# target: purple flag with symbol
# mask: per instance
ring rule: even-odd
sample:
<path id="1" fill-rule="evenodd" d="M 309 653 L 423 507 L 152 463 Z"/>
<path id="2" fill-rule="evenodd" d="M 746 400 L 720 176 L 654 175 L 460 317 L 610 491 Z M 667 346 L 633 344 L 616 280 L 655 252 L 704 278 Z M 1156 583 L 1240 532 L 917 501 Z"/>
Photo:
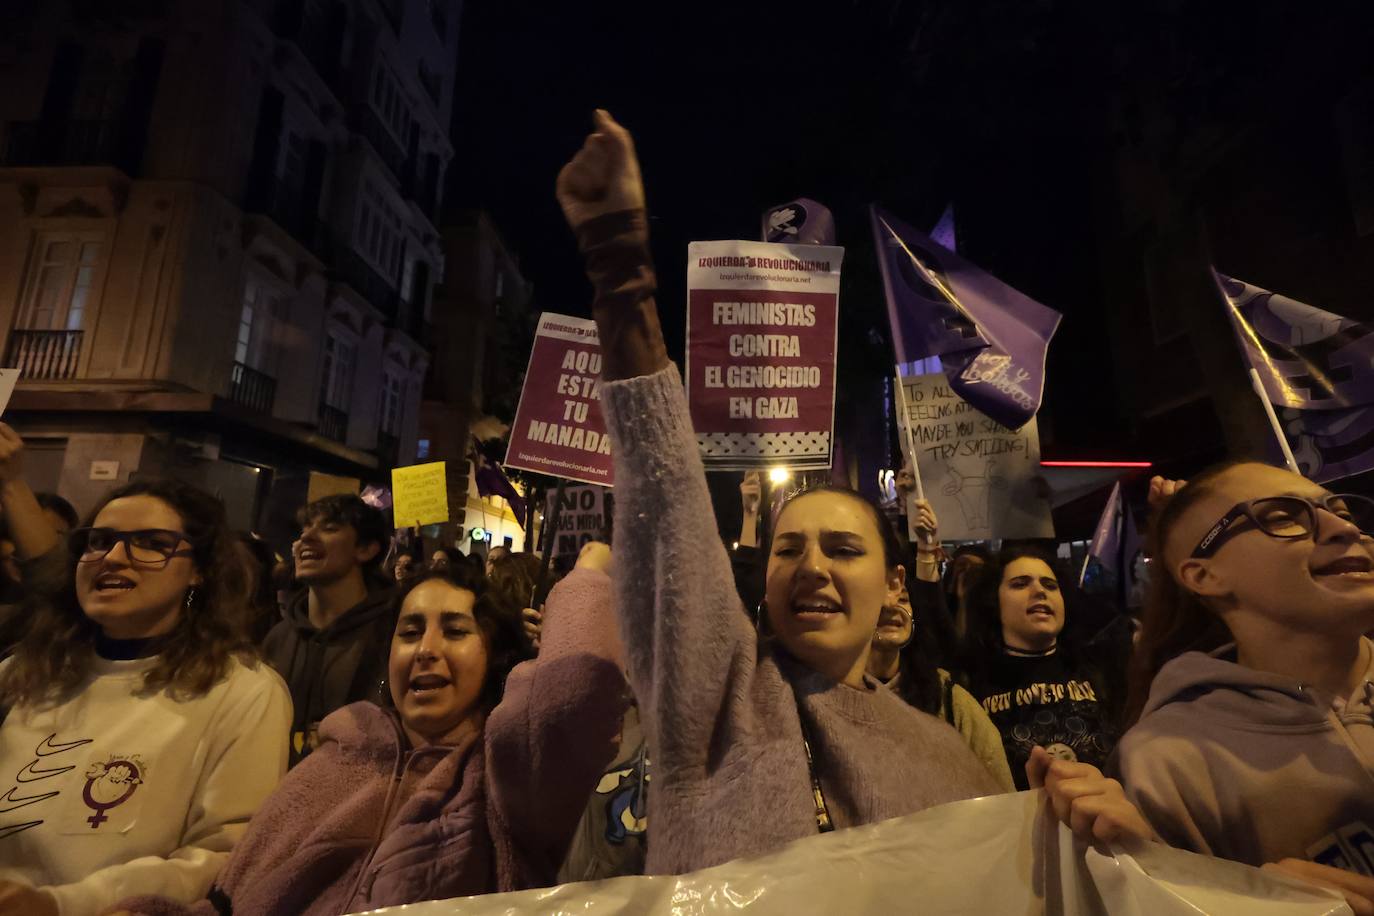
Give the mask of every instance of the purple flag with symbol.
<path id="1" fill-rule="evenodd" d="M 486 497 L 493 495 L 503 497 L 510 503 L 512 511 L 523 524 L 526 517 L 526 502 L 506 476 L 499 464 L 487 458 L 474 441 L 474 479 L 480 496 Z"/>
<path id="2" fill-rule="evenodd" d="M 1316 482 L 1324 482 L 1374 469 L 1374 328 L 1213 271 L 1229 316 L 1250 365 L 1257 371 L 1266 394 L 1279 413 L 1281 426 L 1304 475 Z"/>
<path id="3" fill-rule="evenodd" d="M 1080 579 L 1080 586 L 1085 577 L 1090 563 L 1096 561 L 1102 569 L 1114 572 L 1124 596 L 1129 596 L 1134 583 L 1134 572 L 1135 560 L 1142 548 L 1141 540 L 1128 503 L 1124 499 L 1119 481 L 1113 487 L 1090 544 Z"/>
<path id="4" fill-rule="evenodd" d="M 835 224 L 831 211 L 823 205 L 807 198 L 799 198 L 791 202 L 770 208 L 763 214 L 761 238 L 764 242 L 834 246 L 836 241 Z"/>
<path id="5" fill-rule="evenodd" d="M 1010 429 L 1019 429 L 1037 413 L 1043 396 L 1046 350 L 1062 316 L 996 279 L 874 205 L 871 214 L 897 362 L 904 363 L 939 355 L 952 389 L 981 412 Z"/>

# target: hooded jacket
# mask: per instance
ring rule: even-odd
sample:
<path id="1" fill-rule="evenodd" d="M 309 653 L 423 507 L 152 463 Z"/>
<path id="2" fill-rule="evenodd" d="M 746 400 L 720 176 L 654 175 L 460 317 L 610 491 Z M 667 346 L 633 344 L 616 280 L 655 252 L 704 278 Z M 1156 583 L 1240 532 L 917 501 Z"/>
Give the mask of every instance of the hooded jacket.
<path id="1" fill-rule="evenodd" d="M 1371 717 L 1374 665 L 1350 697 L 1331 697 L 1284 677 L 1244 667 L 1234 661 L 1234 645 L 1210 653 L 1188 652 L 1166 664 L 1156 676 L 1139 722 L 1124 736 L 1118 748 L 1120 774 L 1125 791 L 1169 845 L 1258 866 L 1291 856 L 1374 876 L 1374 721 Z"/>
<path id="2" fill-rule="evenodd" d="M 587 799 L 616 749 L 625 701 L 608 577 L 599 571 L 575 570 L 551 592 L 540 657 L 517 666 L 508 677 L 504 697 L 488 717 L 482 731 L 459 746 L 409 748 L 395 711 L 360 702 L 333 713 L 320 727 L 321 746 L 289 774 L 257 813 L 207 898 L 190 909 L 165 898 L 141 897 L 121 901 L 112 909 L 144 915 L 330 916 L 429 900 L 538 887 L 554 883 Z"/>
<path id="3" fill-rule="evenodd" d="M 323 629 L 316 629 L 309 619 L 308 588 L 292 594 L 281 621 L 268 633 L 262 647 L 265 660 L 287 681 L 294 707 L 291 735 L 292 765 L 298 762 L 318 745 L 318 724 L 332 712 L 356 701 L 383 701 L 388 649 L 396 620 L 395 590 L 388 581 L 374 576 L 367 579 L 368 592 L 365 598 Z"/>

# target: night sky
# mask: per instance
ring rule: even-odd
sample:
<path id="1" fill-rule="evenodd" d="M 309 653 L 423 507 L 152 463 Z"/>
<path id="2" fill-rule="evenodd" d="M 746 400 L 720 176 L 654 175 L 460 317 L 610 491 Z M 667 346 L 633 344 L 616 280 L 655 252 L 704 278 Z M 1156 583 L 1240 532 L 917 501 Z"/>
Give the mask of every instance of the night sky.
<path id="1" fill-rule="evenodd" d="M 1235 110 L 1200 114 L 1227 124 L 1263 111 L 1264 100 L 1247 91 L 1281 62 L 1286 43 L 1320 17 L 1345 16 L 1339 4 L 1314 12 L 1297 4 L 1273 2 L 1191 4 L 1156 0 L 1114 11 L 1102 4 L 1048 0 L 1020 3 L 962 0 L 655 4 L 611 2 L 533 4 L 522 0 L 467 0 L 462 23 L 450 203 L 489 209 L 534 283 L 536 309 L 588 315 L 588 286 L 552 192 L 557 170 L 583 141 L 593 107 L 605 107 L 634 132 L 647 185 L 665 331 L 673 357 L 681 359 L 686 246 L 693 239 L 756 238 L 762 209 L 803 195 L 831 206 L 846 255 L 841 303 L 841 379 L 889 371 L 891 356 L 865 207 L 875 199 L 918 227 L 930 227 L 953 201 L 963 255 L 1066 316 L 1051 348 L 1042 430 L 1047 457 L 1134 456 L 1117 398 L 1106 332 L 1100 238 L 1115 225 L 1110 181 L 1116 92 L 1132 80 L 1172 88 L 1222 83 Z"/>

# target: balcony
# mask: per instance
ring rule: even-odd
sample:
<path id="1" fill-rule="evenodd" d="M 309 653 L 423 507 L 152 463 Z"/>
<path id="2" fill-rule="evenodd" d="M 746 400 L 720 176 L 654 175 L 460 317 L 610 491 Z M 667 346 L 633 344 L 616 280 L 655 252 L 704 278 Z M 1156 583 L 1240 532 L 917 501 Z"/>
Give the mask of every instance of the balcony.
<path id="1" fill-rule="evenodd" d="M 385 164 L 399 185 L 406 174 L 406 152 L 377 114 L 367 103 L 360 103 L 354 110 L 352 121 L 353 130 L 365 138 Z"/>
<path id="2" fill-rule="evenodd" d="M 347 413 L 343 410 L 321 402 L 319 409 L 319 415 L 318 430 L 320 434 L 332 440 L 342 443 L 346 442 L 348 419 Z"/>
<path id="3" fill-rule="evenodd" d="M 265 214 L 304 247 L 323 261 L 329 262 L 333 249 L 325 225 L 315 213 L 313 203 L 301 188 L 288 184 L 279 176 L 273 174 L 253 181 L 246 194 L 245 208 L 248 212 Z"/>
<path id="4" fill-rule="evenodd" d="M 73 379 L 77 377 L 83 334 L 82 330 L 30 330 L 14 329 L 10 334 L 5 365 L 20 369 L 22 378 L 48 380 Z"/>
<path id="5" fill-rule="evenodd" d="M 270 414 L 274 403 L 276 380 L 268 375 L 239 362 L 235 362 L 231 374 L 229 400 L 265 414 Z"/>
<path id="6" fill-rule="evenodd" d="M 129 173 L 135 172 L 139 154 L 128 141 L 123 122 L 116 120 L 70 120 L 66 121 L 20 121 L 7 123 L 3 165 L 14 167 L 100 165 L 111 165 Z"/>
<path id="7" fill-rule="evenodd" d="M 383 313 L 389 322 L 395 320 L 399 303 L 399 295 L 394 284 L 376 271 L 368 261 L 347 243 L 335 243 L 331 257 L 334 277 L 346 283 Z"/>

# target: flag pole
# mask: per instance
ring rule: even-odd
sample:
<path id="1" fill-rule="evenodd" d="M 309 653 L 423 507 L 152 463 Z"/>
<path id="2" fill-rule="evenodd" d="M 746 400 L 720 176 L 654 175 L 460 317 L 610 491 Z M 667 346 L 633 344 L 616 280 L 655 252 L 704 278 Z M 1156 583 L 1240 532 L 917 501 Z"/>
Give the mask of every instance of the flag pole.
<path id="1" fill-rule="evenodd" d="M 1272 404 L 1265 390 L 1258 370 L 1252 366 L 1249 373 L 1253 387 L 1263 407 L 1274 434 L 1277 439 L 1286 464 L 1289 470 L 1296 474 L 1302 475 Z"/>
<path id="2" fill-rule="evenodd" d="M 894 366 L 894 380 L 896 388 L 898 402 L 900 406 L 899 415 L 899 426 L 904 427 L 908 455 L 918 500 L 924 501 L 925 497 L 922 478 L 917 460 L 913 432 L 911 426 L 905 392 L 900 373 L 900 366 Z M 922 532 L 918 529 L 918 537 L 929 547 L 931 543 L 931 532 Z"/>

